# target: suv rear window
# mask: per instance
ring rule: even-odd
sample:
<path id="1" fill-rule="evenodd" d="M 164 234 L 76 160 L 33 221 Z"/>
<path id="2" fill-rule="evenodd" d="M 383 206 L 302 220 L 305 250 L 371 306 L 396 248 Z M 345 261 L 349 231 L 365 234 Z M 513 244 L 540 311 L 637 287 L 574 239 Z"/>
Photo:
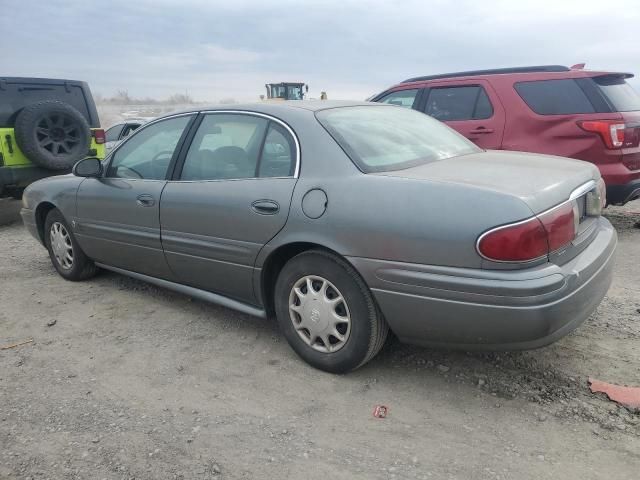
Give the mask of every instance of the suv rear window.
<path id="1" fill-rule="evenodd" d="M 425 109 L 425 113 L 441 121 L 457 121 L 490 118 L 493 114 L 493 109 L 488 97 L 483 87 L 476 85 L 471 86 L 441 87 L 430 88 Z"/>
<path id="2" fill-rule="evenodd" d="M 640 111 L 640 95 L 626 82 L 624 78 L 618 75 L 606 75 L 608 76 L 594 77 L 593 80 L 599 87 L 601 91 L 609 101 L 616 111 L 621 112 L 636 111 Z"/>
<path id="3" fill-rule="evenodd" d="M 17 115 L 25 106 L 45 100 L 57 100 L 69 104 L 81 113 L 92 128 L 99 128 L 99 123 L 93 99 L 89 90 L 83 91 L 83 87 L 77 82 L 69 82 L 62 80 L 56 80 L 7 77 L 8 78 L 0 78 L 0 128 L 7 127 L 12 128 Z"/>
<path id="4" fill-rule="evenodd" d="M 477 146 L 444 124 L 414 110 L 384 106 L 357 106 L 327 109 L 317 112 L 316 117 L 359 168 L 366 173 L 398 170 L 449 158 L 481 151 Z"/>
<path id="5" fill-rule="evenodd" d="M 574 79 L 559 79 L 557 80 L 547 80 L 524 82 L 516 83 L 514 86 L 517 92 L 531 109 L 536 113 L 543 115 L 577 114 L 584 113 L 595 113 L 594 107 L 582 89 Z"/>

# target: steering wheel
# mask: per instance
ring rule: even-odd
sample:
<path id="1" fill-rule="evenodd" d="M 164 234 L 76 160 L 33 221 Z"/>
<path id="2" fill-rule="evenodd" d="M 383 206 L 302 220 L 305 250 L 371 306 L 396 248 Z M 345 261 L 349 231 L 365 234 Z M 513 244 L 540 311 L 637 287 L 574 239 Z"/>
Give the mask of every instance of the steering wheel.
<path id="1" fill-rule="evenodd" d="M 168 155 L 170 160 L 173 154 L 173 151 L 160 151 L 151 159 L 151 163 L 155 162 L 157 160 L 164 155 Z"/>
<path id="2" fill-rule="evenodd" d="M 119 174 L 118 177 L 123 178 L 137 178 L 142 179 L 143 177 L 144 176 L 134 169 L 123 165 L 118 165 L 117 168 L 118 174 L 120 170 L 126 170 L 124 171 L 129 172 L 133 175 L 128 175 L 123 177 Z"/>

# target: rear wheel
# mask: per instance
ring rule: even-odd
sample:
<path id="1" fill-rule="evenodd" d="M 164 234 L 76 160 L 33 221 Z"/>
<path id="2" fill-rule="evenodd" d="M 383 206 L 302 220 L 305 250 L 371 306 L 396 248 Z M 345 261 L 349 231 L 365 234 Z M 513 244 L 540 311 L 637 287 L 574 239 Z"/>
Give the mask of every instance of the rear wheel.
<path id="1" fill-rule="evenodd" d="M 97 268 L 93 262 L 83 252 L 72 233 L 70 228 L 61 213 L 58 209 L 52 209 L 48 214 L 45 221 L 44 236 L 44 241 L 52 263 L 54 267 L 61 276 L 67 280 L 76 281 L 84 280 L 92 277 L 97 273 Z"/>
<path id="2" fill-rule="evenodd" d="M 278 322 L 288 342 L 300 357 L 316 368 L 333 373 L 342 373 L 358 368 L 373 358 L 382 347 L 387 336 L 388 326 L 380 313 L 368 288 L 353 267 L 339 257 L 328 252 L 317 250 L 312 250 L 300 254 L 290 260 L 281 271 L 276 283 L 275 294 L 275 305 Z"/>

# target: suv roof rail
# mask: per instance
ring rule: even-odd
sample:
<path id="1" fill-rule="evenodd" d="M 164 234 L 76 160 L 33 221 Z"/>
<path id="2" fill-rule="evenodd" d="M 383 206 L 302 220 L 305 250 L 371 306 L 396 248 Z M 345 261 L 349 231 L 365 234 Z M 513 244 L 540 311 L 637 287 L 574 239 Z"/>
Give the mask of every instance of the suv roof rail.
<path id="1" fill-rule="evenodd" d="M 570 71 L 570 68 L 560 65 L 544 65 L 540 66 L 534 66 L 516 67 L 493 69 L 480 70 L 457 72 L 409 78 L 400 83 L 406 83 L 429 80 L 447 78 L 496 74 L 524 73 L 541 72 L 563 72 Z"/>

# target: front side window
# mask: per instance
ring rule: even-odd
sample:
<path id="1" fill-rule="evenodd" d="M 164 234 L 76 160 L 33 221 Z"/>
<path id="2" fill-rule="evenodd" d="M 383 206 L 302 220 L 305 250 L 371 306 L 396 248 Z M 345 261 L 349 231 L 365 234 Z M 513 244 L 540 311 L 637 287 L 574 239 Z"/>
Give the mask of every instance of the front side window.
<path id="1" fill-rule="evenodd" d="M 407 90 L 396 91 L 391 93 L 378 100 L 379 103 L 385 103 L 404 107 L 411 108 L 413 105 L 419 89 L 411 89 Z"/>
<path id="2" fill-rule="evenodd" d="M 493 115 L 493 109 L 484 88 L 478 85 L 464 86 L 437 88 L 430 89 L 425 109 L 425 113 L 441 121 L 456 121 L 486 119 Z"/>
<path id="3" fill-rule="evenodd" d="M 181 175 L 181 180 L 212 180 L 253 178 L 257 176 L 258 160 L 263 139 L 269 122 L 264 118 L 250 115 L 238 114 L 209 114 L 203 120 L 198 129 L 185 159 Z"/>
<path id="4" fill-rule="evenodd" d="M 477 146 L 444 124 L 439 122 L 428 116 L 410 109 L 391 108 L 386 106 L 358 106 L 327 109 L 317 112 L 316 117 L 359 168 L 366 173 L 398 170 L 449 158 L 481 151 Z"/>
<path id="5" fill-rule="evenodd" d="M 182 116 L 159 121 L 148 126 L 123 144 L 114 153 L 107 171 L 107 177 L 162 180 L 166 178 L 169 165 L 182 134 L 192 116 Z"/>
<path id="6" fill-rule="evenodd" d="M 523 82 L 516 83 L 514 86 L 517 92 L 527 105 L 536 113 L 542 115 L 554 115 L 575 114 L 594 113 L 596 110 L 585 93 L 575 80 L 571 79 L 557 79 L 553 80 L 547 80 Z"/>

